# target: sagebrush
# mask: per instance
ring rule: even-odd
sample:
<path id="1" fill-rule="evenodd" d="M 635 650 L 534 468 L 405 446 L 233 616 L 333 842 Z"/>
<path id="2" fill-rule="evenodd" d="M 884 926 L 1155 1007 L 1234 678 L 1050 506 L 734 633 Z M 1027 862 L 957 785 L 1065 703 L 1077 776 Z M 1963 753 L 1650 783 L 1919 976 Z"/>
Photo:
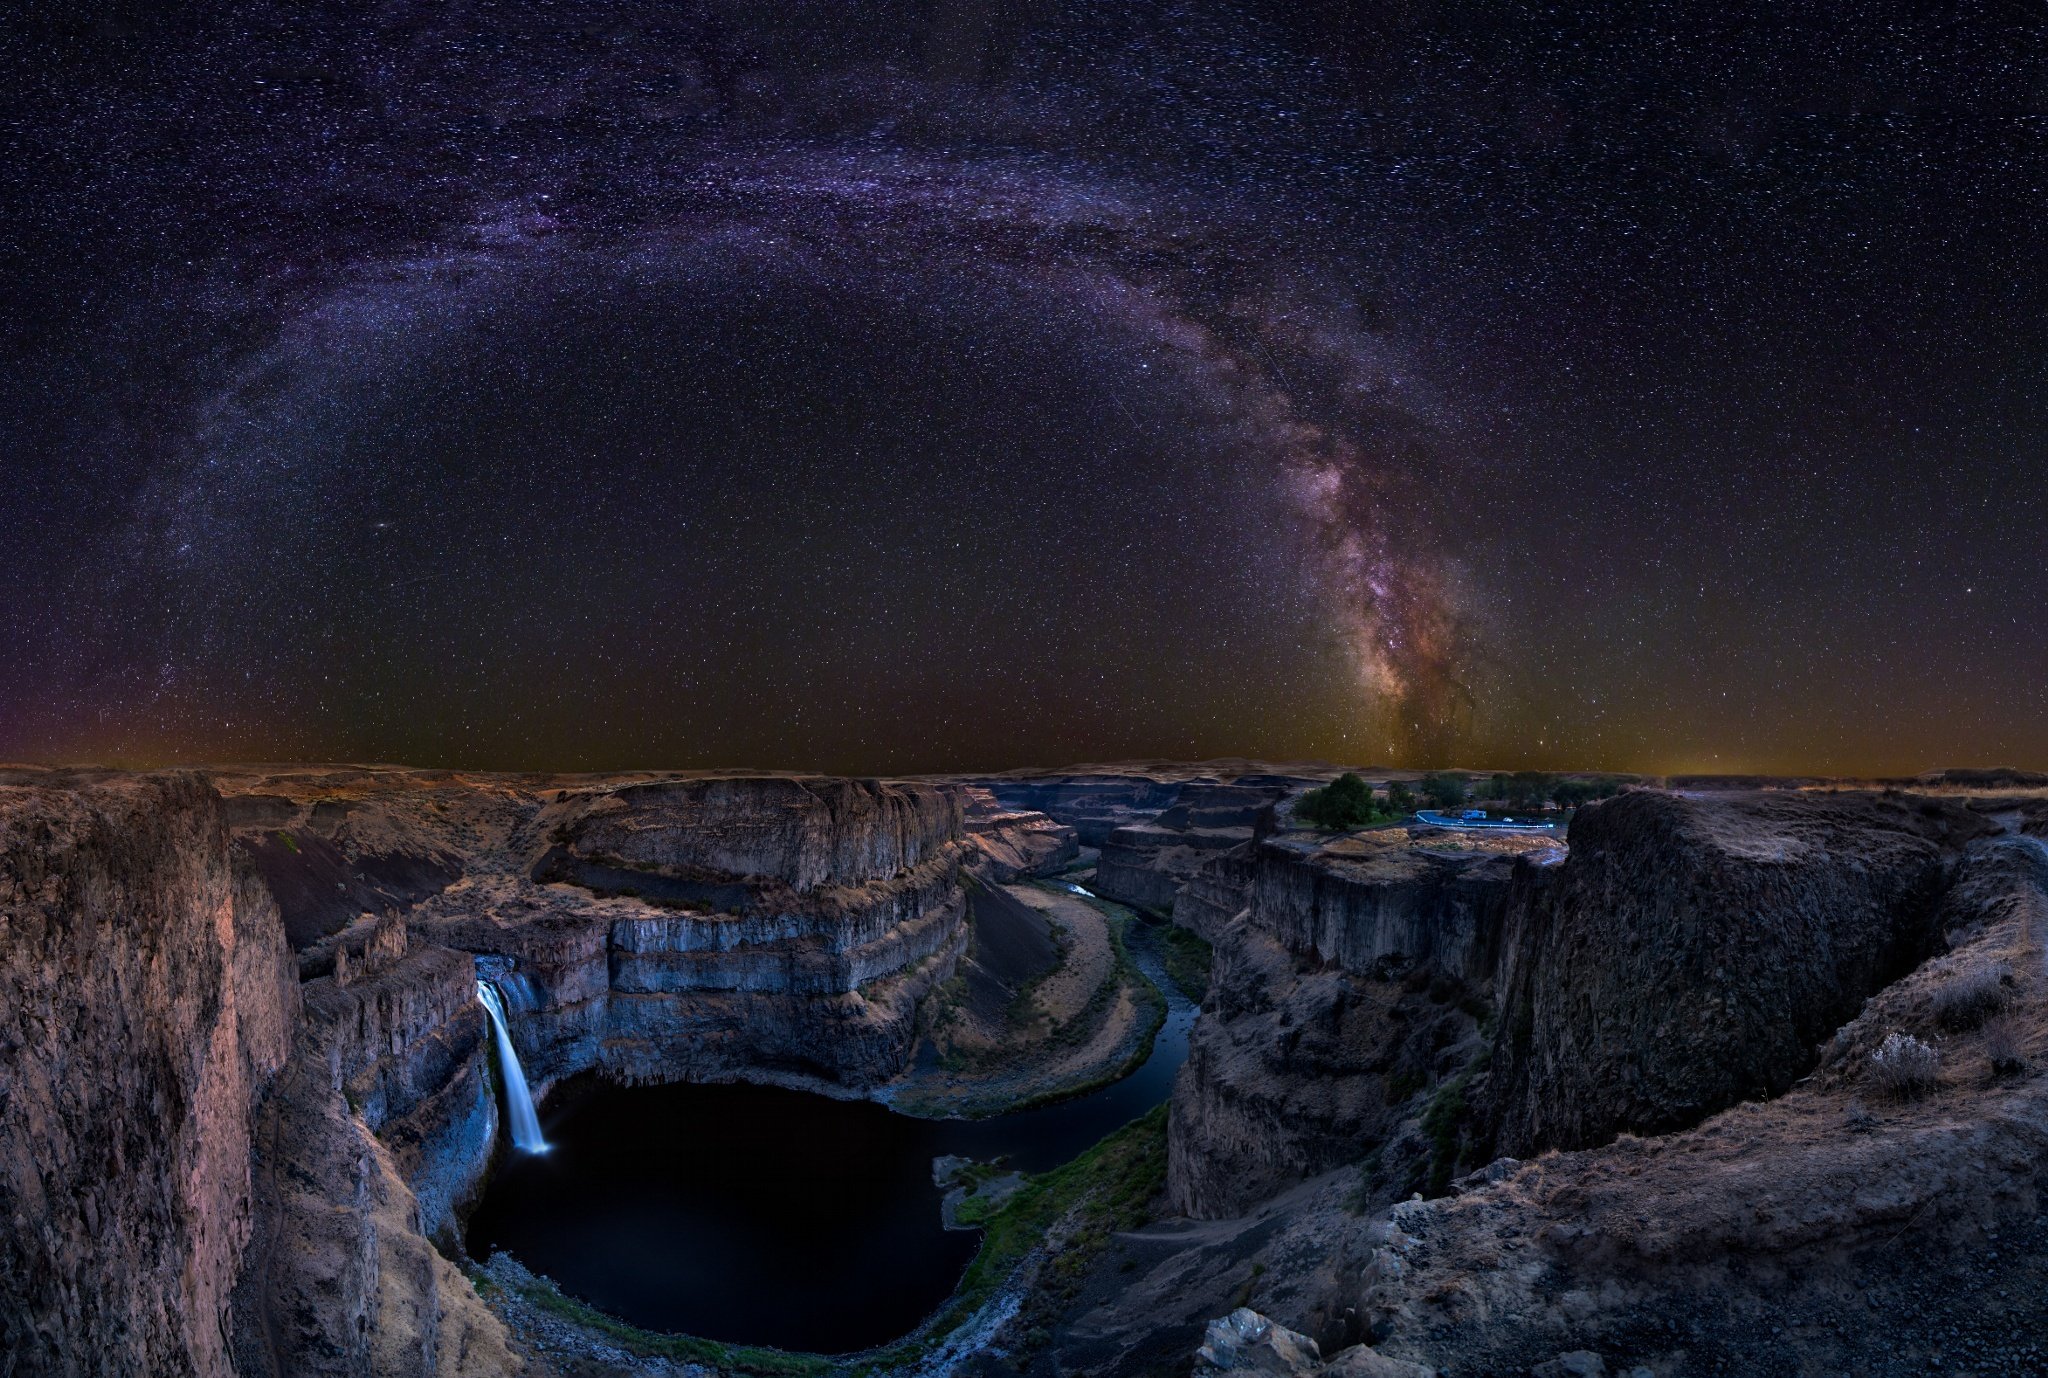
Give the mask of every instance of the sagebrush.
<path id="1" fill-rule="evenodd" d="M 1878 1089 L 1895 1100 L 1911 1100 L 1927 1094 L 1939 1085 L 1940 1053 L 1935 1047 L 1910 1035 L 1892 1032 L 1871 1056 L 1872 1075 Z"/>

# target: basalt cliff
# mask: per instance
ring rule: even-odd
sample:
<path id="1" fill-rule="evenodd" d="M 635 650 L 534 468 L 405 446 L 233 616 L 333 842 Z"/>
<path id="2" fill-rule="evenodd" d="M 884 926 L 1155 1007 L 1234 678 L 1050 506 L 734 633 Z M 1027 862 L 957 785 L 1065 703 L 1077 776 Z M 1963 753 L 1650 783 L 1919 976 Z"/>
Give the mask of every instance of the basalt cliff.
<path id="1" fill-rule="evenodd" d="M 854 1095 L 905 1070 L 920 997 L 949 976 L 969 941 L 964 881 L 1058 868 L 1074 850 L 1071 831 L 963 785 L 775 776 L 549 779 L 352 768 L 140 774 L 19 769 L 0 779 L 0 1292 L 0 1371 L 43 1374 L 499 1374 L 524 1362 L 460 1269 L 458 1215 L 477 1190 L 502 1129 L 477 978 L 488 974 L 506 995 L 513 1035 L 537 1088 L 589 1070 L 623 1081 L 750 1078 Z"/>
<path id="2" fill-rule="evenodd" d="M 1490 835 L 1414 825 L 1332 836 L 1295 826 L 1289 804 L 1317 773 L 1242 764 L 894 781 L 735 773 L 538 777 L 332 766 L 155 773 L 7 768 L 0 788 L 0 1372 L 301 1376 L 689 1371 L 534 1349 L 466 1273 L 460 1225 L 507 1133 L 479 977 L 491 983 L 536 1094 L 565 1079 L 769 1081 L 844 1096 L 893 1094 L 915 1077 L 919 1046 L 993 1047 L 1007 1000 L 1090 934 L 1076 881 L 1201 935 L 1215 956 L 1164 1127 L 1164 1176 L 1140 1223 L 1107 1236 L 1081 1218 L 1051 1227 L 1026 1272 L 933 1372 L 1420 1374 L 2048 1372 L 2048 802 L 2021 783 L 1929 780 L 1894 789 L 1641 789 L 1580 809 L 1567 835 Z M 1067 991 L 1076 1010 L 1131 1000 L 1114 982 Z M 1136 1017 L 1098 1029 L 1106 1056 L 1123 1057 Z M 1003 885 L 1061 872 L 1043 892 Z"/>

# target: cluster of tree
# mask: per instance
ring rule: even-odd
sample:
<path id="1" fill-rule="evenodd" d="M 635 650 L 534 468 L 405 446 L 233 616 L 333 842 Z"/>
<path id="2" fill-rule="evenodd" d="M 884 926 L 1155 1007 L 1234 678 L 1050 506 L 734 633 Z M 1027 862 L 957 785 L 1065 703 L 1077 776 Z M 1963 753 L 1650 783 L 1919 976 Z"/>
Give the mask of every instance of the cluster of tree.
<path id="1" fill-rule="evenodd" d="M 1424 776 L 1419 785 L 1421 796 L 1430 806 L 1440 809 L 1454 808 L 1465 803 L 1469 797 L 1470 783 L 1467 777 L 1459 774 L 1441 773 L 1432 773 Z"/>
<path id="2" fill-rule="evenodd" d="M 1629 781 L 1603 775 L 1592 779 L 1573 779 L 1561 781 L 1552 789 L 1552 797 L 1561 809 L 1574 809 L 1585 803 L 1618 795 L 1628 788 Z"/>
<path id="3" fill-rule="evenodd" d="M 1453 809 L 1471 801 L 1515 811 L 1536 811 L 1552 805 L 1567 810 L 1618 794 L 1628 787 L 1629 780 L 1605 776 L 1588 779 L 1569 779 L 1547 772 L 1525 771 L 1491 776 L 1475 781 L 1462 774 L 1437 772 L 1425 775 L 1415 788 L 1402 781 L 1390 782 L 1382 799 L 1368 782 L 1348 771 L 1326 786 L 1306 792 L 1295 805 L 1295 818 L 1313 826 L 1337 830 L 1355 829 L 1405 818 L 1421 803 L 1437 809 Z"/>
<path id="4" fill-rule="evenodd" d="M 1535 811 L 1551 804 L 1571 810 L 1593 800 L 1608 798 L 1627 788 L 1628 781 L 1616 778 L 1568 779 L 1546 772 L 1524 771 L 1489 776 L 1475 783 L 1463 774 L 1431 773 L 1420 782 L 1421 796 L 1433 807 L 1445 810 L 1473 801 L 1503 805 L 1510 809 Z"/>
<path id="5" fill-rule="evenodd" d="M 1392 820 L 1405 810 L 1390 797 L 1386 806 L 1382 806 L 1372 786 L 1352 772 L 1345 772 L 1328 785 L 1307 791 L 1295 804 L 1294 815 L 1297 819 L 1317 827 L 1336 830 L 1350 830 Z M 1409 794 L 1407 807 L 1412 807 L 1413 799 Z"/>

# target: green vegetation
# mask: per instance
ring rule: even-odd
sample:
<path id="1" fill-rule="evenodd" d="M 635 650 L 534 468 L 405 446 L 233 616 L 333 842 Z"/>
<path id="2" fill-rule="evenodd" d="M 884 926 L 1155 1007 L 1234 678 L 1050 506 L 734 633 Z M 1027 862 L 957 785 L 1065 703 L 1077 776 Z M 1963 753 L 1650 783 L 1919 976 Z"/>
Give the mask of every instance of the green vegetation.
<path id="1" fill-rule="evenodd" d="M 1167 1107 L 1163 1103 L 1059 1168 L 1028 1178 L 1024 1186 L 978 1220 L 969 1213 L 971 1197 L 955 1218 L 984 1228 L 983 1244 L 952 1298 L 918 1337 L 863 1356 L 851 1372 L 878 1376 L 909 1366 L 931 1345 L 968 1320 L 1065 1221 L 1066 1233 L 1039 1279 L 1041 1290 L 1055 1295 L 1073 1289 L 1116 1232 L 1137 1228 L 1150 1218 L 1150 1204 L 1165 1184 Z"/>
<path id="2" fill-rule="evenodd" d="M 1465 1093 L 1471 1081 L 1491 1063 L 1491 1048 L 1484 1046 L 1465 1068 L 1438 1088 L 1420 1118 L 1420 1128 L 1433 1146 L 1427 1174 L 1426 1194 L 1433 1197 L 1447 1193 L 1455 1170 L 1471 1146 L 1467 1132 L 1472 1115 Z"/>
<path id="3" fill-rule="evenodd" d="M 833 1371 L 840 1366 L 824 1356 L 791 1353 L 768 1348 L 730 1345 L 689 1336 L 656 1333 L 640 1329 L 560 1292 L 549 1279 L 535 1277 L 514 1284 L 514 1289 L 524 1301 L 640 1354 L 713 1365 L 723 1372 L 767 1378 L 808 1378 Z"/>
<path id="4" fill-rule="evenodd" d="M 274 836 L 290 851 L 295 854 L 301 851 L 293 832 L 280 830 Z"/>
<path id="5" fill-rule="evenodd" d="M 1322 829 L 1346 831 L 1393 821 L 1400 816 L 1391 808 L 1382 806 L 1370 784 L 1351 772 L 1346 772 L 1326 786 L 1308 791 L 1294 804 L 1295 819 Z"/>
<path id="6" fill-rule="evenodd" d="M 1469 796 L 1470 782 L 1465 775 L 1451 773 L 1432 773 L 1424 776 L 1420 783 L 1420 791 L 1424 800 L 1434 808 L 1443 809 L 1453 808 L 1464 804 Z"/>
<path id="7" fill-rule="evenodd" d="M 1213 963 L 1213 947 L 1190 930 L 1169 923 L 1151 929 L 1158 941 L 1161 960 L 1168 976 L 1189 1000 L 1198 1005 L 1205 999 Z"/>
<path id="8" fill-rule="evenodd" d="M 1585 803 L 1618 795 L 1628 787 L 1629 781 L 1617 777 L 1604 776 L 1581 780 L 1563 780 L 1552 789 L 1552 797 L 1560 808 L 1575 809 Z"/>

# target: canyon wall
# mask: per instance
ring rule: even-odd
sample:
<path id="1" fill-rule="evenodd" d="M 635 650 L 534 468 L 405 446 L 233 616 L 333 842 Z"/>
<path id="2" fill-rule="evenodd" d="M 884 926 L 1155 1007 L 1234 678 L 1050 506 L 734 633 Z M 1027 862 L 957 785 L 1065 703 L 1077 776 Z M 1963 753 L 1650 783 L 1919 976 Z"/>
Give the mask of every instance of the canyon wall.
<path id="1" fill-rule="evenodd" d="M 1494 1045 L 1492 1091 L 1502 1152 L 1594 1145 L 1620 1132 L 1653 1133 L 1683 1127 L 1740 1100 L 1781 1093 L 1814 1065 L 1817 1047 L 1873 994 L 1939 950 L 1943 940 L 1935 916 L 1967 842 L 1993 831 L 1981 817 L 1953 804 L 1867 794 L 1772 791 L 1701 799 L 1639 790 L 1583 809 L 1572 822 L 1570 859 L 1521 897 L 1504 938 L 1499 1033 Z"/>
<path id="2" fill-rule="evenodd" d="M 1037 812 L 1076 829 L 1079 844 L 1086 847 L 1101 848 L 1116 828 L 1155 816 L 1178 801 L 1186 781 L 1141 775 L 1108 772 L 989 777 L 972 782 L 987 789 L 1005 808 Z"/>
<path id="3" fill-rule="evenodd" d="M 96 776 L 14 770 L 0 776 L 0 1136 L 0 1370 L 46 1375 L 89 1374 L 225 1375 L 230 1300 L 252 1224 L 251 1112 L 288 1061 L 300 997 L 275 908 L 262 886 L 236 867 L 215 793 L 196 775 Z"/>
<path id="4" fill-rule="evenodd" d="M 1204 1219 L 1234 1215 L 1295 1182 L 1381 1149 L 1410 1111 L 1406 1103 L 1421 1089 L 1454 1073 L 1475 1051 L 1478 1030 L 1469 1005 L 1487 994 L 1515 862 L 1505 856 L 1434 854 L 1408 846 L 1406 833 L 1372 835 L 1328 845 L 1289 838 L 1260 843 L 1242 863 L 1249 872 L 1249 908 L 1217 933 L 1210 993 L 1176 1086 L 1169 1129 L 1169 1196 L 1177 1209 Z"/>
<path id="5" fill-rule="evenodd" d="M 1200 867 L 1218 855 L 1272 833 L 1275 825 L 1275 805 L 1286 793 L 1279 785 L 1243 786 L 1194 782 L 1184 785 L 1174 803 L 1150 819 L 1118 825 L 1103 840 L 1093 889 L 1102 896 L 1170 915 L 1180 894 Z"/>
<path id="6" fill-rule="evenodd" d="M 1961 805 L 1865 793 L 1753 792 L 1698 798 L 1639 790 L 1579 811 L 1566 855 L 1538 845 L 1524 858 L 1444 851 L 1442 834 L 1389 830 L 1330 845 L 1288 834 L 1209 863 L 1249 877 L 1246 909 L 1226 922 L 1227 884 L 1216 901 L 1191 888 L 1217 951 L 1210 998 L 1176 1089 L 1168 1186 L 1176 1206 L 1194 1216 L 1229 1216 L 1301 1179 L 1346 1162 L 1373 1164 L 1376 1190 L 1442 1192 L 1455 1172 L 1503 1151 L 1518 1155 L 1685 1127 L 1743 1099 L 1780 1094 L 1815 1067 L 1822 1043 L 1870 997 L 1942 948 L 1941 906 L 1968 847 L 1996 829 Z"/>
<path id="7" fill-rule="evenodd" d="M 781 776 L 562 780 L 340 767 L 154 776 L 13 770 L 0 778 L 0 1102 L 9 1130 L 0 1149 L 0 1358 L 19 1372 L 417 1376 L 517 1373 L 522 1362 L 458 1268 L 458 1214 L 480 1186 L 499 1136 L 490 1047 L 475 985 L 481 962 L 504 989 L 512 1032 L 538 1083 L 592 1069 L 623 1081 L 750 1077 L 846 1091 L 876 1086 L 907 1064 L 920 997 L 949 974 L 968 938 L 962 870 L 1016 874 L 1071 858 L 1072 830 L 954 786 Z"/>

